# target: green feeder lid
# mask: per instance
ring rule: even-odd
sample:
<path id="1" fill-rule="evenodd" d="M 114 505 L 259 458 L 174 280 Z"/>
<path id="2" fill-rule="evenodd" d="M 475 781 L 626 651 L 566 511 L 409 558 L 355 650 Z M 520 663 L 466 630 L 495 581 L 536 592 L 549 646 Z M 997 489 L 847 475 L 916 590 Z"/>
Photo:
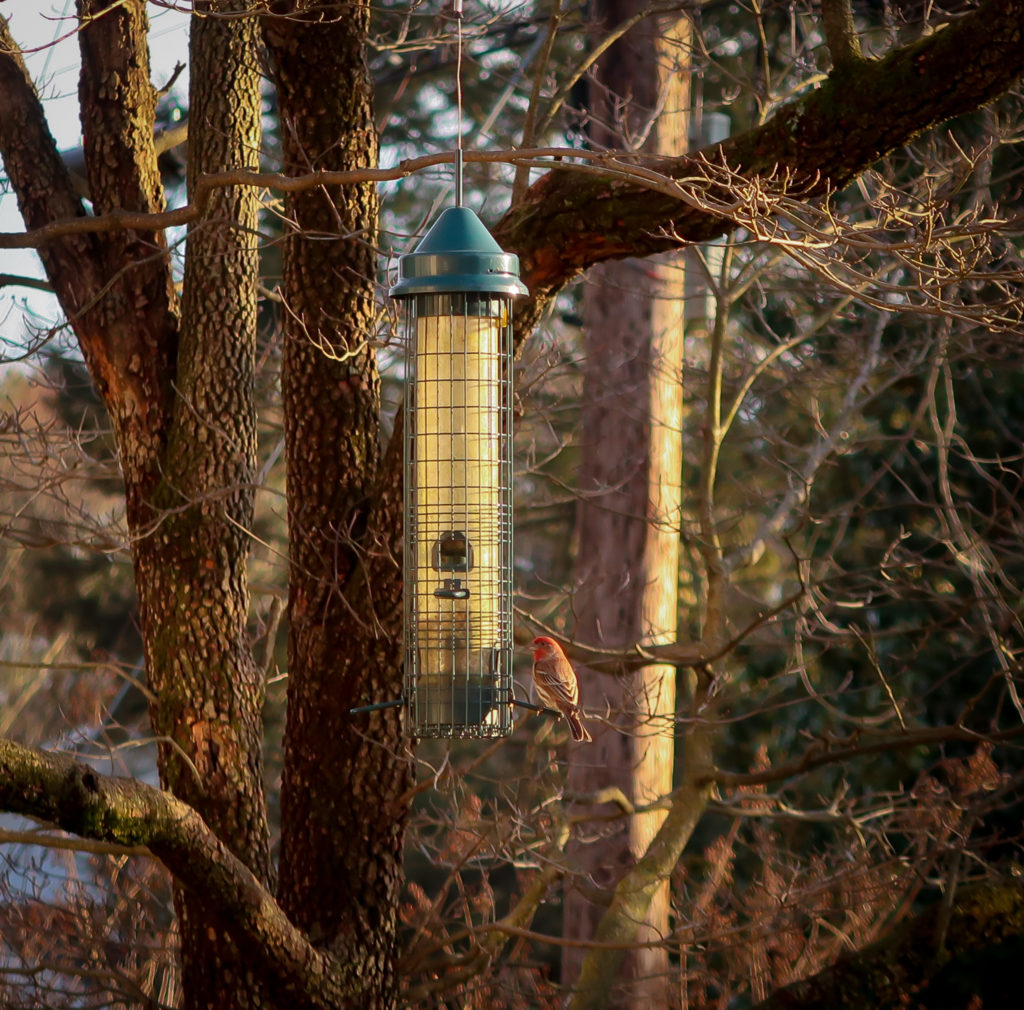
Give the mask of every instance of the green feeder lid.
<path id="1" fill-rule="evenodd" d="M 516 255 L 503 252 L 476 214 L 467 207 L 450 207 L 440 215 L 413 252 L 401 257 L 398 264 L 398 280 L 389 290 L 390 297 L 401 298 L 419 294 L 478 292 L 512 296 L 525 294 L 529 291 L 519 279 L 519 263 Z"/>

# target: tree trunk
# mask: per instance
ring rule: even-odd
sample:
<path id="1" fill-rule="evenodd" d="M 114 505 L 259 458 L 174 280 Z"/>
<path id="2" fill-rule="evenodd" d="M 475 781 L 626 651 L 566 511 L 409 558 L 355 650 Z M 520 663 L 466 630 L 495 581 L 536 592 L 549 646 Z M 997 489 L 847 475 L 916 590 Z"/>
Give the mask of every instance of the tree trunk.
<path id="1" fill-rule="evenodd" d="M 681 257 L 656 261 L 627 260 L 597 267 L 589 274 L 584 294 L 586 364 L 581 456 L 578 557 L 574 579 L 575 635 L 583 642 L 621 648 L 676 640 L 682 453 L 683 270 Z M 586 672 L 584 698 L 588 710 L 610 713 L 609 724 L 595 733 L 594 746 L 571 750 L 570 781 L 573 792 L 587 794 L 615 784 L 636 805 L 648 803 L 671 792 L 674 760 L 675 670 L 669 666 L 652 666 L 626 677 Z M 690 23 L 683 19 L 664 23 L 652 21 L 630 32 L 600 63 L 590 136 L 600 147 L 636 147 L 653 154 L 677 156 L 687 148 L 689 91 L 686 67 Z M 664 811 L 634 815 L 596 840 L 574 848 L 582 873 L 607 892 L 647 849 L 665 818 Z M 636 949 L 624 963 L 624 989 L 612 1005 L 640 1007 L 667 1006 L 669 966 L 665 949 L 650 947 Z M 569 890 L 565 906 L 566 935 L 577 940 L 593 938 L 604 909 L 591 903 L 580 891 Z M 654 942 L 668 934 L 670 903 L 667 878 L 657 887 L 637 941 Z M 601 4 L 605 30 L 639 10 L 637 3 Z M 564 954 L 563 981 L 571 983 L 579 973 L 586 949 L 569 947 Z"/>
<path id="2" fill-rule="evenodd" d="M 192 806 L 265 885 L 271 882 L 270 846 L 263 788 L 262 741 L 263 676 L 253 659 L 246 629 L 249 607 L 247 572 L 256 467 L 254 384 L 256 333 L 258 194 L 250 187 L 229 187 L 212 194 L 203 219 L 189 228 L 173 418 L 160 483 L 142 528 L 136 528 L 136 574 L 149 683 L 158 696 L 150 717 L 160 744 L 162 783 Z M 257 168 L 261 137 L 257 23 L 254 17 L 217 17 L 219 11 L 240 6 L 235 2 L 197 5 L 190 32 L 190 116 L 204 128 L 193 131 L 188 168 L 190 192 L 201 175 L 221 168 Z M 190 1008 L 266 1006 L 266 993 L 239 952 L 209 896 L 176 888 L 175 903 L 180 925 L 183 988 Z"/>
<path id="3" fill-rule="evenodd" d="M 52 243 L 42 257 L 114 424 L 124 482 L 154 731 L 162 783 L 191 806 L 264 885 L 271 874 L 262 778 L 262 680 L 254 667 L 246 635 L 248 530 L 252 514 L 255 419 L 252 404 L 257 256 L 255 246 L 257 196 L 250 186 L 218 191 L 189 235 L 183 318 L 180 328 L 164 234 L 131 230 Z M 82 67 L 80 90 L 89 191 L 94 211 L 161 211 L 164 205 L 153 141 L 155 93 L 149 81 L 145 3 L 80 0 Z M 192 27 L 192 115 L 202 125 L 191 146 L 190 179 L 215 167 L 255 167 L 260 141 L 260 98 L 254 22 L 245 18 L 196 17 Z M 6 164 L 28 225 L 83 213 L 52 145 L 30 83 L 5 59 L 5 101 L 12 116 L 1 124 Z M 262 986 L 239 954 L 211 895 L 177 888 L 176 904 L 181 920 L 183 974 L 188 1007 L 219 1008 L 266 1005 Z M 218 4 L 200 4 L 196 11 L 215 14 Z"/>
<path id="4" fill-rule="evenodd" d="M 400 573 L 394 566 L 379 568 L 364 541 L 372 516 L 380 464 L 379 382 L 372 339 L 378 322 L 375 302 L 377 197 L 374 183 L 317 189 L 289 197 L 286 217 L 292 228 L 285 243 L 283 394 L 285 421 L 290 550 L 288 713 L 282 786 L 282 832 L 279 899 L 293 922 L 341 958 L 364 966 L 365 1008 L 393 1006 L 398 994 L 395 973 L 397 910 L 411 768 L 397 710 L 352 717 L 352 706 L 400 697 L 400 623 L 394 602 L 400 592 Z M 369 6 L 363 3 L 331 8 L 324 20 L 265 17 L 264 32 L 276 78 L 286 173 L 376 167 L 378 145 L 364 52 Z"/>

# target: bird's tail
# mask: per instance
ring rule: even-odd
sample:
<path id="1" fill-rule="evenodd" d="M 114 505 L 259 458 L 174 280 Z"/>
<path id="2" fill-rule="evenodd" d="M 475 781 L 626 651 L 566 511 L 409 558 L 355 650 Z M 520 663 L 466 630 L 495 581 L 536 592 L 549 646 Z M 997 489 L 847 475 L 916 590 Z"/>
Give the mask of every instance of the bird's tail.
<path id="1" fill-rule="evenodd" d="M 573 739 L 578 742 L 592 742 L 592 737 L 583 724 L 578 711 L 573 710 L 567 714 L 567 718 L 571 731 Z"/>

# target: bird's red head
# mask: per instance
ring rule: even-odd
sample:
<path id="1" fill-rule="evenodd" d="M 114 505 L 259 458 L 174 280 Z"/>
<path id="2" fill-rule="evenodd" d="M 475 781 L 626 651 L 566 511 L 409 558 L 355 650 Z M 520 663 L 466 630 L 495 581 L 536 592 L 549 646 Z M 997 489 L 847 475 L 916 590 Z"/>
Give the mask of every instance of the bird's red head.
<path id="1" fill-rule="evenodd" d="M 538 660 L 555 655 L 559 654 L 561 650 L 557 643 L 549 637 L 545 636 L 538 636 L 532 642 L 534 659 Z"/>

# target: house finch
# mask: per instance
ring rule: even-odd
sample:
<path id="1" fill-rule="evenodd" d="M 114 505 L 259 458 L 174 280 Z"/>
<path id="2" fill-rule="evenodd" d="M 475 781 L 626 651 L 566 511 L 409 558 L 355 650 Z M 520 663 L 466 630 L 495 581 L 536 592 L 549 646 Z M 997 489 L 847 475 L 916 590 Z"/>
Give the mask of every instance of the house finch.
<path id="1" fill-rule="evenodd" d="M 546 706 L 559 711 L 569 724 L 574 740 L 590 742 L 592 738 L 580 719 L 578 681 L 575 671 L 559 645 L 549 637 L 541 636 L 534 639 L 532 643 L 534 658 L 533 675 L 537 698 Z"/>

